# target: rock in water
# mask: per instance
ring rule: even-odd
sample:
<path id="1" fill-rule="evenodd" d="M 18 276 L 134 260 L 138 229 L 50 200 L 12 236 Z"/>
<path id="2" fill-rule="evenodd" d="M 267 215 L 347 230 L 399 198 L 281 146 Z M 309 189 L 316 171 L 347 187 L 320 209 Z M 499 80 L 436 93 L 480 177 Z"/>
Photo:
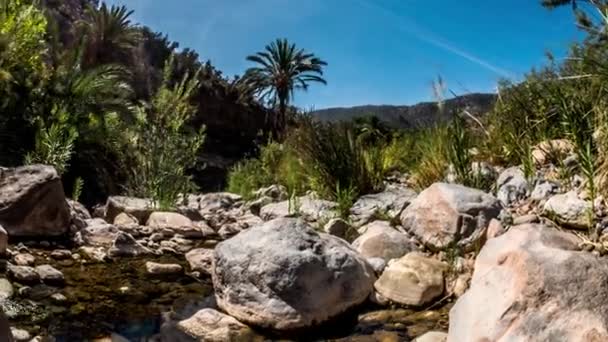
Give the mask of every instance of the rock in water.
<path id="1" fill-rule="evenodd" d="M 400 304 L 414 306 L 419 306 L 427 304 L 444 293 L 444 272 L 448 270 L 448 265 L 439 261 L 425 256 L 416 252 L 408 254 L 400 259 L 395 260 L 388 265 L 378 280 L 375 284 L 375 288 L 379 294 L 392 301 Z"/>
<path id="2" fill-rule="evenodd" d="M 139 243 L 129 234 L 121 232 L 117 235 L 112 247 L 108 251 L 108 256 L 113 257 L 134 257 L 138 256 L 143 255 L 153 254 L 153 252 Z"/>
<path id="3" fill-rule="evenodd" d="M 318 233 L 303 221 L 296 219 L 283 218 L 276 219 L 242 232 L 234 237 L 217 245 L 215 255 L 212 277 L 219 307 L 242 322 L 262 327 L 283 330 L 303 328 L 322 323 L 363 302 L 370 294 L 375 278 L 373 269 L 345 241 L 327 234 Z"/>
<path id="4" fill-rule="evenodd" d="M 189 264 L 192 271 L 195 271 L 210 275 L 211 274 L 212 266 L 214 255 L 214 250 L 205 248 L 198 248 L 192 250 L 185 254 L 185 257 Z"/>
<path id="5" fill-rule="evenodd" d="M 125 213 L 137 218 L 140 224 L 144 224 L 150 215 L 154 210 L 154 203 L 149 199 L 120 196 L 113 196 L 108 198 L 106 205 L 106 218 L 107 222 L 114 222 L 115 217 L 121 213 Z"/>
<path id="6" fill-rule="evenodd" d="M 594 341 L 608 341 L 608 263 L 592 254 L 578 251 L 579 240 L 576 236 L 539 225 L 521 225 L 513 227 L 503 235 L 487 242 L 477 258 L 470 289 L 456 303 L 450 313 L 448 342 L 475 341 L 569 341 L 573 342 Z"/>
<path id="7" fill-rule="evenodd" d="M 491 219 L 498 217 L 501 210 L 501 205 L 495 197 L 480 190 L 454 184 L 435 183 L 420 194 L 402 213 L 401 220 L 404 228 L 415 236 L 431 250 L 442 250 L 454 244 L 466 250 L 472 249 L 479 240 L 483 238 L 488 225 Z"/>
<path id="8" fill-rule="evenodd" d="M 176 323 L 169 323 L 164 325 L 161 329 L 161 342 L 235 342 L 244 341 L 251 342 L 264 341 L 264 338 L 258 335 L 250 328 L 234 318 L 212 309 L 207 308 L 199 311 L 191 317 Z"/>
<path id="9" fill-rule="evenodd" d="M 65 196 L 60 178 L 56 171 L 53 167 L 41 165 L 33 165 L 0 171 L 0 224 L 5 228 L 9 235 L 22 237 L 57 236 L 68 232 L 70 221 L 70 211 Z"/>
<path id="10" fill-rule="evenodd" d="M 181 265 L 177 264 L 166 264 L 151 262 L 145 262 L 146 272 L 151 275 L 173 275 L 182 273 L 183 270 Z"/>
<path id="11" fill-rule="evenodd" d="M 120 232 L 120 231 L 116 226 L 109 224 L 102 219 L 98 218 L 87 220 L 86 221 L 87 226 L 76 234 L 74 241 L 78 244 L 81 245 L 97 247 L 110 247 L 114 241 Z"/>
<path id="12" fill-rule="evenodd" d="M 11 328 L 11 333 L 15 342 L 26 342 L 30 341 L 31 337 L 31 334 L 26 330 L 14 328 Z"/>
<path id="13" fill-rule="evenodd" d="M 4 278 L 0 278 L 0 302 L 2 302 L 7 299 L 12 297 L 14 293 L 14 289 L 13 286 L 9 280 Z"/>
<path id="14" fill-rule="evenodd" d="M 36 260 L 36 258 L 32 255 L 28 253 L 20 253 L 13 256 L 13 261 L 15 265 L 20 266 L 31 266 L 35 264 Z"/>
<path id="15" fill-rule="evenodd" d="M 173 233 L 182 235 L 189 238 L 203 238 L 203 233 L 200 228 L 193 223 L 189 218 L 178 213 L 168 212 L 153 212 L 149 217 L 146 224 L 148 226 L 157 229 L 164 229 L 172 231 Z"/>
<path id="16" fill-rule="evenodd" d="M 64 275 L 60 271 L 49 265 L 42 265 L 34 267 L 43 282 L 51 284 L 58 284 L 64 282 Z"/>
<path id="17" fill-rule="evenodd" d="M 20 266 L 8 265 L 8 273 L 11 278 L 19 282 L 28 284 L 35 283 L 39 283 L 40 279 L 39 275 L 33 267 L 27 266 Z"/>
<path id="18" fill-rule="evenodd" d="M 67 202 L 69 207 L 70 213 L 70 228 L 72 232 L 76 232 L 86 227 L 86 221 L 92 218 L 89 212 L 84 205 L 76 201 L 68 199 Z"/>
<path id="19" fill-rule="evenodd" d="M 139 223 L 138 219 L 127 213 L 123 212 L 119 214 L 113 219 L 113 224 L 117 226 L 127 226 L 138 225 Z"/>

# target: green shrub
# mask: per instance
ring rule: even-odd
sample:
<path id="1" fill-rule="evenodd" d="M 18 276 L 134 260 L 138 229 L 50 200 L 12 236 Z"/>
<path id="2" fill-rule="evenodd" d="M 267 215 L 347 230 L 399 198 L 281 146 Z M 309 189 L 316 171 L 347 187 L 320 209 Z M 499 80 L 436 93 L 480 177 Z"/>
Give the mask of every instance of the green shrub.
<path id="1" fill-rule="evenodd" d="M 347 221 L 350 215 L 350 210 L 357 198 L 357 189 L 350 187 L 345 188 L 341 188 L 337 183 L 334 197 L 335 197 L 337 204 L 337 212 L 339 217 Z"/>
<path id="2" fill-rule="evenodd" d="M 417 142 L 413 151 L 418 156 L 415 165 L 412 169 L 412 181 L 414 186 L 420 190 L 426 188 L 434 183 L 444 179 L 446 171 L 449 165 L 449 162 L 446 157 L 446 151 L 449 143 L 446 125 L 439 125 L 422 131 L 417 136 Z"/>
<path id="3" fill-rule="evenodd" d="M 311 189 L 309 179 L 302 161 L 293 149 L 287 146 L 284 150 L 284 155 L 283 155 L 275 178 L 274 179 L 274 183 L 283 185 L 287 188 L 288 192 L 300 195 Z"/>
<path id="4" fill-rule="evenodd" d="M 382 168 L 384 173 L 386 174 L 393 171 L 405 172 L 411 170 L 419 159 L 419 155 L 415 151 L 417 142 L 417 138 L 420 134 L 414 131 L 406 132 L 394 135 L 388 144 L 382 148 Z"/>
<path id="5" fill-rule="evenodd" d="M 448 138 L 451 144 L 447 144 L 446 155 L 447 160 L 453 168 L 456 176 L 456 181 L 468 186 L 472 185 L 473 181 L 471 164 L 472 160 L 469 149 L 473 147 L 470 134 L 464 126 L 465 124 L 460 117 L 456 116 L 447 129 Z"/>
<path id="6" fill-rule="evenodd" d="M 292 135 L 291 145 L 294 151 L 301 160 L 303 167 L 310 178 L 310 187 L 326 198 L 335 198 L 334 190 L 338 184 L 342 187 L 356 189 L 358 195 L 378 191 L 382 186 L 370 170 L 376 169 L 376 165 L 370 165 L 370 162 L 376 162 L 378 158 L 365 157 L 366 150 L 355 139 L 352 125 L 341 123 L 337 124 L 316 122 L 312 120 L 304 120 L 301 125 Z"/>
<path id="7" fill-rule="evenodd" d="M 247 159 L 236 164 L 230 171 L 228 175 L 228 184 L 227 191 L 233 193 L 240 194 L 246 199 L 252 199 L 254 191 L 262 187 L 270 185 L 272 182 L 272 176 L 264 171 L 262 160 L 256 159 Z"/>
<path id="8" fill-rule="evenodd" d="M 159 208 L 172 208 L 181 194 L 194 191 L 195 187 L 187 171 L 194 166 L 197 160 L 197 154 L 204 141 L 204 131 L 192 131 L 186 124 L 196 112 L 196 107 L 190 103 L 191 97 L 198 88 L 198 74 L 190 76 L 186 74 L 182 80 L 175 85 L 171 85 L 170 81 L 173 68 L 173 58 L 165 64 L 163 85 L 157 92 L 149 105 L 141 105 L 136 110 L 137 120 L 134 129 L 130 147 L 131 153 L 128 157 L 132 159 L 127 162 L 132 168 L 128 186 L 129 192 L 136 196 L 152 198 Z"/>
<path id="9" fill-rule="evenodd" d="M 54 120 L 50 125 L 46 124 L 42 119 L 37 119 L 38 127 L 35 139 L 35 148 L 25 156 L 25 164 L 41 164 L 50 165 L 54 167 L 61 176 L 67 168 L 74 149 L 74 143 L 78 135 L 76 129 L 67 122 L 69 114 L 62 109 L 56 107 L 53 111 L 52 116 Z"/>
<path id="10" fill-rule="evenodd" d="M 240 194 L 247 199 L 252 199 L 254 192 L 260 188 L 269 186 L 275 184 L 279 184 L 285 186 L 290 194 L 300 195 L 309 189 L 307 177 L 300 161 L 296 156 L 295 152 L 288 146 L 274 142 L 270 143 L 262 147 L 258 158 L 253 158 L 242 161 L 233 167 L 228 174 L 228 184 L 227 191 Z"/>
<path id="11" fill-rule="evenodd" d="M 80 197 L 82 193 L 83 185 L 84 187 L 84 182 L 82 178 L 78 177 L 79 178 L 76 178 L 74 182 L 72 191 L 72 195 L 71 199 L 74 201 L 79 201 Z"/>

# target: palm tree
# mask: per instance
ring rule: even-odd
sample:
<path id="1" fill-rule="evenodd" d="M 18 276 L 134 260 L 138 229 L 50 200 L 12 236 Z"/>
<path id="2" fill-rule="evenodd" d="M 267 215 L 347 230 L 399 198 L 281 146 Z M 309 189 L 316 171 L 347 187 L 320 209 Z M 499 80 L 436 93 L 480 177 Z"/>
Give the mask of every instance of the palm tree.
<path id="1" fill-rule="evenodd" d="M 123 6 L 111 6 L 110 8 L 104 3 L 97 9 L 90 6 L 87 11 L 87 18 L 80 23 L 80 27 L 82 31 L 86 46 L 85 52 L 83 58 L 83 67 L 87 68 L 102 64 L 116 63 L 127 64 L 132 55 L 132 51 L 136 48 L 140 40 L 141 32 L 138 27 L 131 25 L 130 16 L 134 13 Z"/>
<path id="2" fill-rule="evenodd" d="M 245 73 L 244 82 L 253 89 L 255 93 L 278 109 L 277 117 L 274 123 L 276 131 L 280 132 L 286 127 L 286 114 L 289 104 L 293 98 L 295 90 L 307 90 L 310 82 L 327 83 L 323 77 L 323 67 L 328 64 L 314 55 L 302 49 L 297 49 L 295 44 L 291 44 L 285 39 L 279 39 L 266 46 L 264 51 L 248 56 L 247 60 L 258 64 L 258 66 L 249 68 Z"/>

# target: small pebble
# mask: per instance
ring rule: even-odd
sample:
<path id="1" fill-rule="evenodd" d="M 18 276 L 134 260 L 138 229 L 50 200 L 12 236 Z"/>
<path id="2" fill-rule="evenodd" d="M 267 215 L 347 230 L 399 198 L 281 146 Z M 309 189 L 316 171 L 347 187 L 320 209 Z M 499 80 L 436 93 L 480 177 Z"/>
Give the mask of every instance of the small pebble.
<path id="1" fill-rule="evenodd" d="M 67 297 L 64 295 L 60 293 L 55 293 L 50 297 L 52 301 L 56 303 L 57 304 L 61 304 L 66 302 L 67 301 Z"/>
<path id="2" fill-rule="evenodd" d="M 72 256 L 72 254 L 69 250 L 61 249 L 57 249 L 59 250 L 55 250 L 51 253 L 51 257 L 57 260 L 61 260 L 68 259 Z"/>
<path id="3" fill-rule="evenodd" d="M 20 297 L 28 297 L 32 291 L 31 287 L 27 286 L 22 286 L 24 287 L 19 288 L 17 292 Z"/>
<path id="4" fill-rule="evenodd" d="M 151 240 L 149 241 L 157 242 L 162 241 L 164 238 L 163 234 L 157 233 L 155 233 L 151 235 L 149 239 Z"/>
<path id="5" fill-rule="evenodd" d="M 9 280 L 4 278 L 0 278 L 0 300 L 3 300 L 12 297 L 14 293 L 14 289 L 13 286 Z"/>
<path id="6" fill-rule="evenodd" d="M 16 266 L 10 265 L 8 268 L 8 273 L 10 277 L 18 282 L 23 283 L 35 283 L 39 282 L 40 278 L 39 274 L 37 273 L 35 269 L 29 266 Z"/>
<path id="7" fill-rule="evenodd" d="M 60 271 L 49 265 L 42 265 L 34 267 L 40 278 L 40 279 L 46 283 L 64 283 L 64 275 Z"/>
<path id="8" fill-rule="evenodd" d="M 23 253 L 29 252 L 29 250 L 23 243 L 19 243 L 16 247 L 17 251 Z"/>
<path id="9" fill-rule="evenodd" d="M 13 257 L 13 262 L 18 266 L 31 266 L 35 263 L 36 259 L 34 256 L 28 253 L 19 253 Z"/>
<path id="10" fill-rule="evenodd" d="M 163 275 L 178 274 L 182 273 L 183 269 L 181 265 L 177 264 L 165 264 L 150 262 L 146 262 L 145 265 L 147 273 L 151 275 Z"/>
<path id="11" fill-rule="evenodd" d="M 31 338 L 31 336 L 29 332 L 23 329 L 11 328 L 11 331 L 15 341 L 20 342 L 25 341 L 29 341 Z"/>

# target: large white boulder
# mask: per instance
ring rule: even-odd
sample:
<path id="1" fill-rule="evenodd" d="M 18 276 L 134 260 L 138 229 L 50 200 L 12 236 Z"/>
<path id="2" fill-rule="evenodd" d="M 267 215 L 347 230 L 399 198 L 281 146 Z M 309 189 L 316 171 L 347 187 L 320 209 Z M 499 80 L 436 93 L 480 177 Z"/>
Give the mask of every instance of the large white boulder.
<path id="1" fill-rule="evenodd" d="M 280 330 L 290 330 L 313 326 L 324 322 L 365 301 L 371 292 L 375 277 L 374 272 L 370 265 L 343 240 L 327 234 L 319 233 L 303 221 L 298 219 L 283 218 L 274 220 L 242 232 L 230 239 L 218 244 L 215 250 L 212 278 L 219 307 L 232 316 L 247 324 Z"/>
<path id="2" fill-rule="evenodd" d="M 460 185 L 443 183 L 435 183 L 421 193 L 403 212 L 401 216 L 402 225 L 407 231 L 416 237 L 428 248 L 432 250 L 443 250 L 447 247 L 457 245 L 466 250 L 472 249 L 484 236 L 488 225 L 491 219 L 498 217 L 501 210 L 501 205 L 495 197 L 482 191 Z"/>
<path id="3" fill-rule="evenodd" d="M 450 313 L 448 342 L 477 341 L 511 342 L 518 341 L 569 341 L 573 342 L 594 341 L 608 341 L 608 262 L 587 252 L 578 251 L 579 240 L 575 235 L 539 225 L 528 224 L 513 227 L 502 236 L 489 240 L 478 255 L 470 288 L 456 303 Z"/>
<path id="4" fill-rule="evenodd" d="M 9 236 L 28 237 L 58 236 L 68 232 L 70 224 L 70 210 L 64 194 L 61 178 L 53 167 L 42 165 L 32 165 L 10 169 L 0 169 L 0 223 L 8 233 Z"/>

